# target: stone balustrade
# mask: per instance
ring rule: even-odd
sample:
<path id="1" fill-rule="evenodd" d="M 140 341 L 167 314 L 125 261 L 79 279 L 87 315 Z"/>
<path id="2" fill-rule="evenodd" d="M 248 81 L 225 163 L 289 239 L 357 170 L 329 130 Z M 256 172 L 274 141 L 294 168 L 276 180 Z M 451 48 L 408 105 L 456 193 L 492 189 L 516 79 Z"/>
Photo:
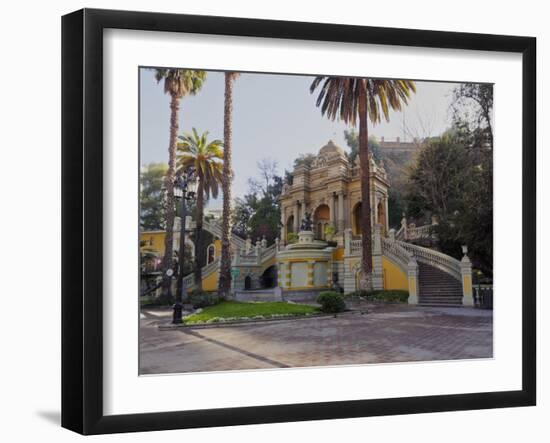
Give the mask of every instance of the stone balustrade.
<path id="1" fill-rule="evenodd" d="M 458 280 L 461 281 L 461 263 L 459 260 L 435 250 L 400 241 L 397 241 L 401 246 L 413 255 L 416 260 L 439 269 L 450 274 Z"/>

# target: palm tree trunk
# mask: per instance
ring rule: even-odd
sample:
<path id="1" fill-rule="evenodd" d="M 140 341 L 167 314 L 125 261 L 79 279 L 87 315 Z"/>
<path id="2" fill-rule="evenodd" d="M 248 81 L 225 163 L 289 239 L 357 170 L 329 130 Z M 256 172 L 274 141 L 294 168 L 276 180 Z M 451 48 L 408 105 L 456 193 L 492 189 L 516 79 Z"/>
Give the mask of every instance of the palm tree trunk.
<path id="1" fill-rule="evenodd" d="M 171 288 L 172 280 L 171 276 L 167 276 L 166 272 L 173 267 L 173 232 L 175 213 L 174 184 L 176 155 L 177 135 L 179 127 L 178 123 L 180 99 L 176 95 L 172 95 L 170 105 L 171 112 L 170 121 L 169 155 L 168 170 L 165 177 L 166 199 L 166 222 L 165 251 L 162 264 L 163 275 L 162 288 L 162 298 L 166 301 L 173 301 Z"/>
<path id="2" fill-rule="evenodd" d="M 204 178 L 200 175 L 197 190 L 196 215 L 195 244 L 195 267 L 194 271 L 195 287 L 197 291 L 202 291 L 202 264 L 200 259 L 204 251 L 202 239 L 204 203 Z"/>
<path id="3" fill-rule="evenodd" d="M 359 155 L 361 171 L 361 194 L 362 198 L 361 211 L 362 254 L 360 288 L 362 290 L 372 290 L 372 260 L 371 217 L 370 190 L 370 164 L 368 142 L 367 100 L 366 83 L 366 79 L 360 88 L 359 95 Z"/>
<path id="4" fill-rule="evenodd" d="M 223 197 L 222 227 L 221 248 L 221 258 L 218 291 L 219 295 L 226 297 L 230 294 L 231 288 L 231 256 L 230 252 L 231 230 L 231 193 L 232 171 L 231 159 L 232 125 L 232 99 L 234 74 L 231 72 L 225 72 L 224 118 L 224 140 L 223 163 L 222 189 Z"/>

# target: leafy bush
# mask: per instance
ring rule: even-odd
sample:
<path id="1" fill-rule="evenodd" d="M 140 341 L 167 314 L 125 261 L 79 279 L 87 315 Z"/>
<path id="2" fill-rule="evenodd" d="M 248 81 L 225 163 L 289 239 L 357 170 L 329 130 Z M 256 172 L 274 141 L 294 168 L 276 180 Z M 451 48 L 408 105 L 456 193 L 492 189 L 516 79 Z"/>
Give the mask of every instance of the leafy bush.
<path id="1" fill-rule="evenodd" d="M 346 298 L 353 299 L 362 298 L 372 302 L 387 303 L 407 303 L 409 295 L 408 291 L 404 290 L 379 290 L 377 291 L 357 291 L 350 293 L 346 294 Z"/>
<path id="2" fill-rule="evenodd" d="M 324 229 L 325 237 L 328 241 L 331 241 L 333 238 L 336 232 L 336 228 L 331 224 L 327 224 Z"/>
<path id="3" fill-rule="evenodd" d="M 217 295 L 217 294 L 198 291 L 192 291 L 189 297 L 189 301 L 194 309 L 204 308 L 210 306 L 216 305 L 225 299 L 222 297 Z"/>
<path id="4" fill-rule="evenodd" d="M 408 303 L 409 292 L 405 290 L 383 290 L 381 291 L 374 291 L 366 297 L 367 299 L 371 298 L 372 300 L 387 303 Z"/>
<path id="5" fill-rule="evenodd" d="M 359 290 L 344 294 L 345 299 L 353 300 L 362 299 L 366 299 L 370 293 L 368 291 Z"/>
<path id="6" fill-rule="evenodd" d="M 321 311 L 327 313 L 336 313 L 344 311 L 346 307 L 343 296 L 337 292 L 331 291 L 324 291 L 326 292 L 321 292 L 316 301 L 321 305 Z"/>
<path id="7" fill-rule="evenodd" d="M 293 232 L 289 232 L 287 235 L 287 243 L 290 244 L 296 243 L 298 240 L 298 236 L 297 234 Z"/>

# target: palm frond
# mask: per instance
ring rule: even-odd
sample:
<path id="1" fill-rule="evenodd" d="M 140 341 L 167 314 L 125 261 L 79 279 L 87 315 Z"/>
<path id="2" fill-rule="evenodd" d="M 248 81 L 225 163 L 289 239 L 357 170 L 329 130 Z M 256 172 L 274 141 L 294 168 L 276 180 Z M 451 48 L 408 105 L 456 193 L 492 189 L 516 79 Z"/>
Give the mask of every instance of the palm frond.
<path id="1" fill-rule="evenodd" d="M 310 86 L 310 93 L 320 90 L 315 103 L 320 109 L 322 114 L 333 120 L 339 119 L 355 127 L 358 118 L 360 95 L 361 89 L 366 90 L 366 102 L 369 118 L 373 124 L 380 123 L 382 116 L 389 121 L 389 110 L 401 110 L 403 105 L 408 103 L 411 93 L 416 93 L 416 87 L 414 81 L 408 80 L 389 80 L 343 77 L 316 76 Z"/>
<path id="2" fill-rule="evenodd" d="M 211 195 L 217 198 L 219 191 L 219 185 L 221 184 L 223 172 L 223 142 L 218 139 L 208 142 L 208 132 L 200 133 L 193 127 L 191 132 L 178 136 L 179 141 L 177 147 L 177 173 L 180 174 L 191 169 L 195 171 L 199 180 L 202 184 L 204 195 L 208 199 Z"/>
<path id="3" fill-rule="evenodd" d="M 155 78 L 158 84 L 164 79 L 164 92 L 178 98 L 188 95 L 195 95 L 202 87 L 206 78 L 206 72 L 204 71 L 180 69 L 175 69 L 155 68 Z"/>

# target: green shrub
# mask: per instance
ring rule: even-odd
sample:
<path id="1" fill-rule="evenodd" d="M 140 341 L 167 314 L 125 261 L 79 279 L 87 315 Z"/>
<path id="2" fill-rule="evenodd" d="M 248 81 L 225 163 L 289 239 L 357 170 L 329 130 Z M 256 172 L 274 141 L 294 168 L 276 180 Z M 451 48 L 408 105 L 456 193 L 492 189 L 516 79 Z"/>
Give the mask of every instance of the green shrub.
<path id="1" fill-rule="evenodd" d="M 336 232 L 336 228 L 332 224 L 328 224 L 327 226 L 326 224 L 324 231 L 326 240 L 331 241 L 333 238 Z"/>
<path id="2" fill-rule="evenodd" d="M 344 294 L 345 299 L 353 300 L 360 299 L 365 299 L 368 297 L 369 293 L 368 291 L 358 290 L 348 293 Z"/>
<path id="3" fill-rule="evenodd" d="M 204 308 L 210 306 L 216 305 L 225 299 L 222 297 L 214 293 L 208 293 L 195 290 L 190 293 L 189 297 L 189 301 L 191 305 L 192 305 L 194 309 Z"/>
<path id="4" fill-rule="evenodd" d="M 337 292 L 331 291 L 324 291 L 326 292 L 321 292 L 316 301 L 321 305 L 321 311 L 327 313 L 336 313 L 344 311 L 346 307 L 343 296 Z"/>
<path id="5" fill-rule="evenodd" d="M 297 234 L 293 232 L 289 232 L 287 235 L 287 242 L 288 244 L 292 244 L 297 242 L 299 237 L 298 236 Z"/>
<path id="6" fill-rule="evenodd" d="M 361 298 L 371 302 L 384 303 L 407 303 L 409 295 L 408 291 L 404 290 L 386 290 L 368 291 L 364 291 L 358 290 L 345 295 L 345 299 L 354 300 Z"/>

